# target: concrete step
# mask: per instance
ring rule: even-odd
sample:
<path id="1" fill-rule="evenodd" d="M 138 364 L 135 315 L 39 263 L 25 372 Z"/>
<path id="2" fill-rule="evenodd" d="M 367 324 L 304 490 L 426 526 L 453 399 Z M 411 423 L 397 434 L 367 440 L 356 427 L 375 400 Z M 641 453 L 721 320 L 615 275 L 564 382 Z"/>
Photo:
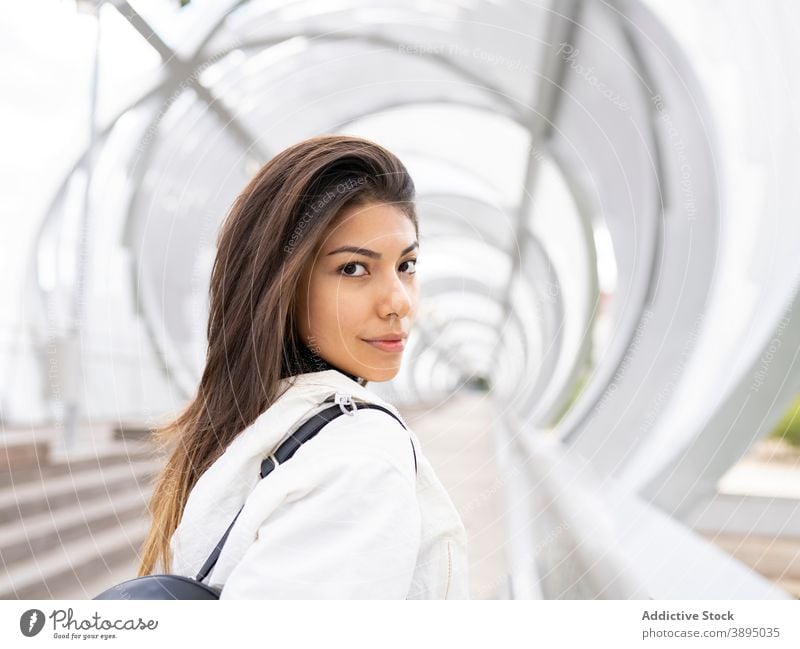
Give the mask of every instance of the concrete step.
<path id="1" fill-rule="evenodd" d="M 96 448 L 89 451 L 74 454 L 63 461 L 45 461 L 44 456 L 39 464 L 25 464 L 21 466 L 11 465 L 10 470 L 0 471 L 0 490 L 9 487 L 17 487 L 34 482 L 40 482 L 56 477 L 89 470 L 100 470 L 106 467 L 132 462 L 153 456 L 152 447 L 137 444 L 133 445 L 114 444 L 106 447 Z"/>
<path id="2" fill-rule="evenodd" d="M 800 599 L 800 580 L 794 579 L 779 579 L 774 583 L 787 592 L 793 595 L 796 599 Z"/>
<path id="3" fill-rule="evenodd" d="M 112 566 L 137 558 L 150 522 L 144 517 L 136 517 L 119 525 L 92 535 L 71 540 L 29 559 L 16 563 L 0 575 L 0 599 L 58 599 L 63 592 L 73 592 L 84 583 L 94 582 L 99 574 L 112 571 Z M 92 597 L 98 593 L 89 593 Z"/>
<path id="4" fill-rule="evenodd" d="M 800 581 L 800 538 L 780 538 L 751 535 L 743 536 L 732 534 L 703 534 L 716 545 L 764 576 L 774 581 L 781 580 Z"/>
<path id="5" fill-rule="evenodd" d="M 82 499 L 77 503 L 16 521 L 0 525 L 0 565 L 10 566 L 48 551 L 61 544 L 78 538 L 90 539 L 99 532 L 119 525 L 136 517 L 145 517 L 147 513 L 147 503 L 152 490 L 148 487 L 144 488 L 137 484 L 133 484 L 128 490 L 110 497 L 105 494 L 93 499 L 87 500 Z"/>
<path id="6" fill-rule="evenodd" d="M 18 486 L 9 487 L 0 491 L 0 526 L 45 512 L 49 512 L 59 508 L 72 506 L 82 501 L 103 496 L 111 497 L 124 491 L 132 485 L 147 484 L 162 466 L 162 459 L 150 459 L 129 463 L 122 463 L 97 470 L 60 476 L 41 482 L 33 482 Z"/>
<path id="7" fill-rule="evenodd" d="M 23 441 L 0 434 L 0 470 L 7 474 L 13 470 L 31 469 L 43 464 L 49 463 L 50 459 L 51 443 L 47 440 L 26 439 Z"/>
<path id="8" fill-rule="evenodd" d="M 134 578 L 138 576 L 139 552 L 123 560 L 109 564 L 107 569 L 99 570 L 97 575 L 82 579 L 79 584 L 67 584 L 59 585 L 53 592 L 56 599 L 69 599 L 88 600 L 94 598 L 100 593 L 115 585 Z"/>
<path id="9" fill-rule="evenodd" d="M 26 561 L 19 562 L 0 575 L 0 599 L 59 599 L 61 593 L 69 591 L 74 592 L 81 584 L 94 581 L 100 573 L 111 571 L 115 565 L 130 561 L 138 556 L 150 522 L 141 516 L 87 538 L 79 538 L 57 546 Z"/>

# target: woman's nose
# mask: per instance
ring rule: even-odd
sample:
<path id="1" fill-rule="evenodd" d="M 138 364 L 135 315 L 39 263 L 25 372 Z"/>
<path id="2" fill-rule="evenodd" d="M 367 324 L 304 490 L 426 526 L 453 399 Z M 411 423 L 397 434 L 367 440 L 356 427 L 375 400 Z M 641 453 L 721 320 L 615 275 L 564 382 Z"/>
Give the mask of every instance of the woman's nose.
<path id="1" fill-rule="evenodd" d="M 382 291 L 384 297 L 380 303 L 380 315 L 385 317 L 394 313 L 401 319 L 406 316 L 411 306 L 411 297 L 407 288 L 398 277 L 394 277 Z"/>

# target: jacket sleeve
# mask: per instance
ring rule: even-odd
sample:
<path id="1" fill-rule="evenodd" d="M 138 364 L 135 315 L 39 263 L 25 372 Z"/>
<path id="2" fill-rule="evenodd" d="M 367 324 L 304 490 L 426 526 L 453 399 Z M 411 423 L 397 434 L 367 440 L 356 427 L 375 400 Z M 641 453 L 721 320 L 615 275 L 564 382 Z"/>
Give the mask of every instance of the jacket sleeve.
<path id="1" fill-rule="evenodd" d="M 268 516 L 258 530 L 257 537 L 228 577 L 222 590 L 221 599 L 404 599 L 410 589 L 420 543 L 421 516 L 414 484 L 394 462 L 374 454 L 330 454 L 292 466 L 301 452 L 282 468 L 299 472 L 313 468 L 314 481 L 296 497 L 289 497 Z"/>

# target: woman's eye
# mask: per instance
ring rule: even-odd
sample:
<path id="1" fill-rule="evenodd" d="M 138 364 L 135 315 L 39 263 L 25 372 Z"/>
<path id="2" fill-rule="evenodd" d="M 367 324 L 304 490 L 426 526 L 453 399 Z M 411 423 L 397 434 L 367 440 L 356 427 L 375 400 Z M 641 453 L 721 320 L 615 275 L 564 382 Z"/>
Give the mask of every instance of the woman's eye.
<path id="1" fill-rule="evenodd" d="M 361 266 L 366 271 L 366 267 L 361 262 L 350 262 L 338 268 L 340 274 L 350 277 L 362 277 L 367 273 L 356 274 L 354 271 L 355 267 Z M 405 265 L 404 271 L 411 275 L 415 274 L 416 270 L 416 259 L 403 261 L 401 265 L 401 271 Z"/>
<path id="2" fill-rule="evenodd" d="M 340 273 L 346 276 L 355 277 L 359 277 L 364 275 L 356 275 L 350 272 L 346 272 L 346 270 L 352 267 L 359 266 L 364 267 L 364 265 L 358 262 L 350 262 L 339 268 Z"/>
<path id="3" fill-rule="evenodd" d="M 401 266 L 407 264 L 411 264 L 411 268 L 406 270 L 410 274 L 415 274 L 416 270 L 416 264 L 417 260 L 415 259 L 410 259 L 412 260 L 407 260 L 402 263 Z"/>

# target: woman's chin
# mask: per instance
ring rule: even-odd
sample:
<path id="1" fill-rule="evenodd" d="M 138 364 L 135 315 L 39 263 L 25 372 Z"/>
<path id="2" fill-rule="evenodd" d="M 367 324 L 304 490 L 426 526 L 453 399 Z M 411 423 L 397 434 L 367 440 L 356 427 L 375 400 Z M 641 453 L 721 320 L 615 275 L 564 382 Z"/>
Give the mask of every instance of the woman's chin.
<path id="1" fill-rule="evenodd" d="M 400 367 L 394 367 L 383 369 L 372 366 L 364 369 L 362 373 L 358 375 L 370 382 L 384 382 L 393 379 L 398 374 Z"/>

